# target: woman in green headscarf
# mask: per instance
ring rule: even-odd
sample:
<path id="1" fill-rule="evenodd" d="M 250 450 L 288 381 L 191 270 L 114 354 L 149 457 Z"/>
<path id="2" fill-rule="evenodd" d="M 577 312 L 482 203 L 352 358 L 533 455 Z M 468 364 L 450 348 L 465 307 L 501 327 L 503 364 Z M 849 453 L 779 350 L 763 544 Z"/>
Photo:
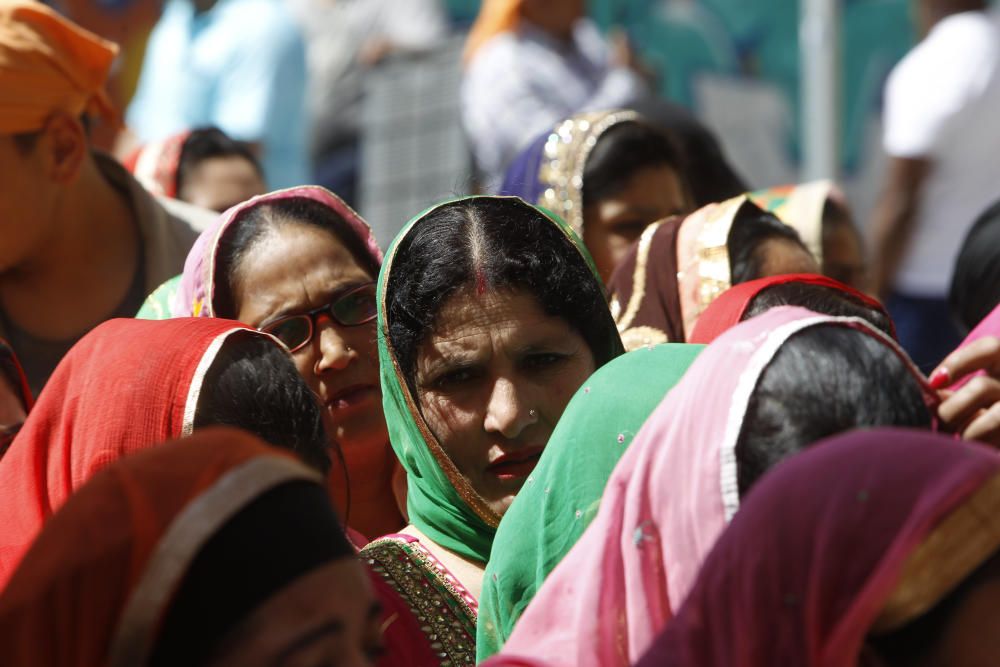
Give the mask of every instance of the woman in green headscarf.
<path id="1" fill-rule="evenodd" d="M 587 380 L 568 404 L 542 458 L 500 524 L 485 576 L 479 610 L 477 651 L 480 662 L 498 652 L 512 632 L 518 618 L 552 570 L 572 548 L 596 514 L 601 497 L 612 471 L 644 422 L 668 392 L 679 381 L 704 345 L 665 344 L 637 349 L 612 361 Z"/>
<path id="2" fill-rule="evenodd" d="M 471 197 L 443 203 L 421 214 L 403 229 L 385 259 L 378 282 L 378 335 L 384 408 L 392 445 L 407 474 L 409 525 L 400 533 L 373 541 L 362 552 L 372 566 L 407 601 L 443 662 L 474 664 L 475 628 L 483 573 L 500 519 L 534 468 L 570 398 L 595 370 L 624 351 L 592 261 L 576 235 L 561 221 L 515 197 Z"/>

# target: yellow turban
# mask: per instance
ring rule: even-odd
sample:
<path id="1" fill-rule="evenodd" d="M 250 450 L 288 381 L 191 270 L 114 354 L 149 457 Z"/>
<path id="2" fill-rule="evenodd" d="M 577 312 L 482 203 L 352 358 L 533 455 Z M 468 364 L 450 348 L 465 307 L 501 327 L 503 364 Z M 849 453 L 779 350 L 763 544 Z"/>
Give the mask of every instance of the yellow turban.
<path id="1" fill-rule="evenodd" d="M 15 134 L 40 130 L 54 110 L 76 115 L 87 112 L 113 119 L 113 110 L 104 88 L 109 71 L 117 53 L 117 46 L 75 25 L 41 3 L 30 0 L 0 0 L 0 134 Z"/>
<path id="2" fill-rule="evenodd" d="M 477 18 L 472 27 L 467 39 L 463 56 L 463 60 L 467 66 L 477 51 L 493 38 L 500 34 L 514 30 L 517 26 L 520 18 L 520 11 L 523 0 L 484 0 Z"/>

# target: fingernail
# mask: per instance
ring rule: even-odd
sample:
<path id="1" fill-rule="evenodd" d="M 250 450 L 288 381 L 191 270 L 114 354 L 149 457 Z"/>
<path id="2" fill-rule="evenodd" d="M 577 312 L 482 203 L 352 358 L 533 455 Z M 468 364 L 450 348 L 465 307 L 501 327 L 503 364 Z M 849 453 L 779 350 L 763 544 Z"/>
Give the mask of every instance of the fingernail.
<path id="1" fill-rule="evenodd" d="M 940 367 L 934 371 L 929 379 L 930 386 L 934 389 L 941 389 L 951 384 L 951 380 L 950 371 L 945 367 Z"/>

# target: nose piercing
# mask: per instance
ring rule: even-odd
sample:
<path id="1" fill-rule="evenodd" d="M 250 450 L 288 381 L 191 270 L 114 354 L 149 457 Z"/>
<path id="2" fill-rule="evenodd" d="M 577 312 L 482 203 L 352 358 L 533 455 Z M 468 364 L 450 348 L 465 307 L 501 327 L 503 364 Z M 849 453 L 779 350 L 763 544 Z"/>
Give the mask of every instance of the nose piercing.
<path id="1" fill-rule="evenodd" d="M 539 416 L 538 415 L 537 411 L 533 409 L 530 409 L 528 413 L 531 418 L 535 419 Z"/>

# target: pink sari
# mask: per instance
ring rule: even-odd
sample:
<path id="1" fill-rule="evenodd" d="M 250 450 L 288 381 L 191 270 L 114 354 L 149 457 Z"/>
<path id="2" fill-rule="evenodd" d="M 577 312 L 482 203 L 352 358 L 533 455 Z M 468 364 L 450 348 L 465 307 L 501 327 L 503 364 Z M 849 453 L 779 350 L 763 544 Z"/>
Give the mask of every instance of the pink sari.
<path id="1" fill-rule="evenodd" d="M 609 479 L 597 518 L 562 562 L 557 566 L 526 610 L 501 654 L 485 665 L 574 665 L 582 667 L 629 665 L 642 656 L 692 588 L 702 562 L 739 507 L 736 446 L 750 398 L 763 371 L 786 341 L 798 332 L 817 325 L 849 327 L 864 332 L 897 352 L 925 387 L 926 382 L 895 342 L 860 319 L 822 316 L 800 308 L 779 307 L 730 329 L 706 348 L 641 429 Z"/>
<path id="2" fill-rule="evenodd" d="M 693 590 L 676 617 L 638 665 L 644 667 L 703 665 L 741 667 L 792 665 L 799 667 L 855 667 L 867 636 L 900 630 L 929 610 L 1000 548 L 1000 459 L 991 448 L 925 432 L 897 429 L 877 429 L 840 435 L 777 466 L 750 494 L 744 507 L 709 555 Z"/>

